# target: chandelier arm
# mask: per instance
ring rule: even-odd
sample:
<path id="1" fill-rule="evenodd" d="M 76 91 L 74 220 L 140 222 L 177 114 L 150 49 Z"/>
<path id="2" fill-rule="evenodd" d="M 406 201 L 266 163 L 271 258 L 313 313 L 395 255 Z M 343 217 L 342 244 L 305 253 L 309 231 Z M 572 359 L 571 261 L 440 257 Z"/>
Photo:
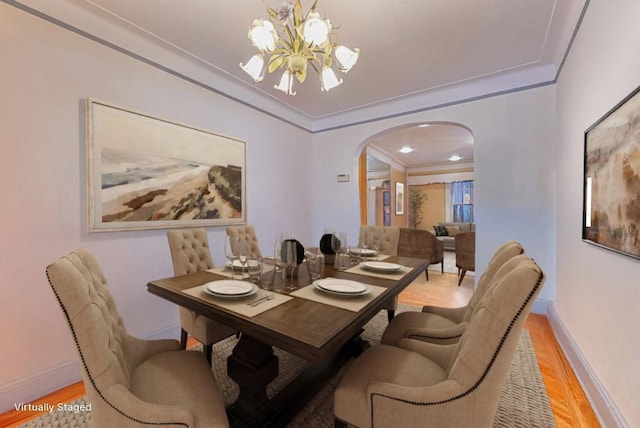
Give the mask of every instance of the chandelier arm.
<path id="1" fill-rule="evenodd" d="M 319 70 L 313 62 L 309 62 L 309 63 L 319 76 L 320 75 L 321 75 L 320 71 Z"/>
<path id="2" fill-rule="evenodd" d="M 283 26 L 289 38 L 290 43 L 288 42 L 283 38 L 280 39 L 284 41 L 285 41 L 292 50 L 294 49 L 295 39 L 296 39 L 293 34 L 288 24 L 286 24 Z"/>
<path id="3" fill-rule="evenodd" d="M 267 4 L 266 0 L 262 0 L 264 6 L 267 10 L 267 11 L 272 18 L 276 16 L 277 16 L 277 14 L 276 10 L 272 8 Z"/>
<path id="4" fill-rule="evenodd" d="M 267 65 L 269 73 L 273 73 L 276 69 L 283 67 L 284 63 L 284 58 L 282 55 L 276 54 L 270 57 Z"/>
<path id="5" fill-rule="evenodd" d="M 302 8 L 300 0 L 296 0 L 293 10 L 292 14 L 294 26 L 296 29 L 300 24 L 302 22 L 300 18 Z"/>
<path id="6" fill-rule="evenodd" d="M 313 4 L 306 14 L 304 20 L 305 22 L 309 17 L 309 16 L 311 13 L 316 11 L 316 8 L 318 1 L 319 0 L 315 0 Z"/>

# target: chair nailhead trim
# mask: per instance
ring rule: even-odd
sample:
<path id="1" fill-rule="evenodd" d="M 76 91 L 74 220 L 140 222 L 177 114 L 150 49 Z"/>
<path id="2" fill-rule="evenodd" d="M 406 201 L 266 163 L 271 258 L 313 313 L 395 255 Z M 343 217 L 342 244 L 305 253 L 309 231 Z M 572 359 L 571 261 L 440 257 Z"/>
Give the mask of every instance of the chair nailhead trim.
<path id="1" fill-rule="evenodd" d="M 499 344 L 487 366 L 477 382 L 470 388 L 466 391 L 456 396 L 450 398 L 446 400 L 442 400 L 437 402 L 415 402 L 377 393 L 370 394 L 371 416 L 371 427 L 374 428 L 374 397 L 384 398 L 412 405 L 423 406 L 428 406 L 444 404 L 463 398 L 473 392 L 483 382 L 496 359 L 507 337 L 512 329 L 514 324 L 520 316 L 526 306 L 530 301 L 536 291 L 541 285 L 545 275 L 540 271 L 537 282 L 530 292 L 518 311 L 512 319 L 501 339 Z"/>
<path id="2" fill-rule="evenodd" d="M 58 302 L 60 304 L 73 336 L 74 341 L 84 368 L 94 389 L 102 399 L 106 403 L 117 412 L 127 418 L 135 422 L 146 425 L 171 425 L 188 427 L 188 424 L 181 422 L 150 422 L 142 421 L 126 414 L 107 400 L 99 389 L 98 389 L 86 363 L 84 355 L 79 345 L 75 330 L 71 321 L 67 310 L 54 287 L 47 271 L 46 270 L 46 275 Z"/>

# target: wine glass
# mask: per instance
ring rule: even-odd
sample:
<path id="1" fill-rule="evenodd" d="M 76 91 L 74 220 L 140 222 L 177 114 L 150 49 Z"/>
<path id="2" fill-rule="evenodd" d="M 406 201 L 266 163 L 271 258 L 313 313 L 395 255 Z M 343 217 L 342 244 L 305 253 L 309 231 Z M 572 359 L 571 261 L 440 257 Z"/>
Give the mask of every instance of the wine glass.
<path id="1" fill-rule="evenodd" d="M 349 263 L 349 254 L 348 256 L 349 249 L 347 241 L 347 234 L 343 232 L 338 232 L 340 233 L 335 234 L 332 240 L 332 248 L 336 254 L 336 261 L 335 265 L 337 269 L 343 270 L 347 268 Z"/>
<path id="2" fill-rule="evenodd" d="M 282 234 L 275 240 L 274 248 L 274 252 L 273 261 L 274 265 L 273 276 L 275 283 L 275 276 L 278 271 L 282 271 L 282 276 L 283 284 L 286 284 L 286 269 L 285 258 L 283 257 L 283 253 L 286 252 L 286 237 L 285 239 Z"/>
<path id="3" fill-rule="evenodd" d="M 239 239 L 238 244 L 238 258 L 242 266 L 242 275 L 244 278 L 245 268 L 246 268 L 249 254 L 248 253 L 248 244 L 246 240 L 247 239 Z"/>
<path id="4" fill-rule="evenodd" d="M 338 254 L 340 249 L 341 244 L 340 241 L 338 234 L 334 233 L 331 236 L 331 247 L 332 251 L 336 254 Z"/>
<path id="5" fill-rule="evenodd" d="M 297 259 L 297 248 L 296 241 L 292 240 L 285 240 L 283 246 L 284 244 L 284 250 L 282 255 L 283 259 L 286 269 L 290 270 L 290 285 L 289 289 L 291 290 L 295 289 L 294 282 L 294 269 L 298 266 Z"/>
<path id="6" fill-rule="evenodd" d="M 366 257 L 367 252 L 367 248 L 371 245 L 372 233 L 365 228 L 363 228 L 362 232 L 361 247 L 362 247 L 359 254 L 359 259 L 364 259 L 362 258 Z"/>
<path id="7" fill-rule="evenodd" d="M 235 236 L 228 236 L 228 234 L 225 238 L 225 256 L 229 261 L 231 272 L 231 278 L 235 280 L 234 273 L 234 261 L 239 259 L 237 251 L 239 244 L 239 237 Z"/>
<path id="8" fill-rule="evenodd" d="M 345 232 L 341 232 L 339 233 L 340 247 L 340 252 L 346 256 L 348 256 L 349 252 L 349 247 L 347 238 L 347 234 Z"/>

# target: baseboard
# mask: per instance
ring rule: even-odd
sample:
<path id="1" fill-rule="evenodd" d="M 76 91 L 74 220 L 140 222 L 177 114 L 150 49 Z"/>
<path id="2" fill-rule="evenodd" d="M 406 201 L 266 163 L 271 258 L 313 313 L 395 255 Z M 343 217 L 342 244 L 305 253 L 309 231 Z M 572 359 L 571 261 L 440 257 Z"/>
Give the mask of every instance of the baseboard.
<path id="1" fill-rule="evenodd" d="M 537 314 L 543 314 L 543 315 L 547 314 L 548 309 L 552 301 L 548 299 L 543 299 L 537 298 L 539 299 L 536 299 L 532 307 L 531 312 Z"/>
<path id="2" fill-rule="evenodd" d="M 592 406 L 595 413 L 603 427 L 610 427 L 629 428 L 629 425 L 620 411 L 614 401 L 589 364 L 585 356 L 575 342 L 555 309 L 552 301 L 547 308 L 547 317 L 557 340 Z"/>
<path id="3" fill-rule="evenodd" d="M 44 396 L 81 380 L 81 373 L 78 361 L 74 359 L 57 365 L 29 376 L 10 383 L 0 386 L 0 413 L 15 409 L 15 404 L 25 403 L 29 403 Z M 151 340 L 157 339 L 174 338 L 180 337 L 180 326 L 177 324 L 164 329 L 155 331 L 142 337 Z"/>
<path id="4" fill-rule="evenodd" d="M 22 403 L 29 403 L 50 393 L 77 382 L 82 379 L 79 365 L 76 359 L 57 365 L 11 383 L 0 386 L 0 396 L 3 400 L 0 404 L 0 413 L 15 409 L 15 405 Z"/>

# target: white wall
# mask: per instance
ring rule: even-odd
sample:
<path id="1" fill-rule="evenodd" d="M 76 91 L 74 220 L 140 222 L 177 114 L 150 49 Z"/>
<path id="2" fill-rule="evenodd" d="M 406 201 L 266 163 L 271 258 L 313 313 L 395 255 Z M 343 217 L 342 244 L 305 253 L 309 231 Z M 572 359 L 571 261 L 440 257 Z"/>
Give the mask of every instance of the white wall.
<path id="1" fill-rule="evenodd" d="M 581 242 L 584 131 L 619 102 L 640 84 L 640 50 L 637 45 L 640 38 L 640 2 L 633 0 L 592 0 L 557 83 L 558 119 L 557 267 L 557 289 L 555 307 L 565 326 L 630 426 L 640 426 L 640 409 L 637 404 L 640 397 L 640 335 L 637 330 L 640 323 L 640 261 Z"/>
<path id="2" fill-rule="evenodd" d="M 366 139 L 384 130 L 406 123 L 436 121 L 448 121 L 463 124 L 472 131 L 474 138 L 475 180 L 474 184 L 475 212 L 477 227 L 477 267 L 485 266 L 493 252 L 504 242 L 511 239 L 519 240 L 547 274 L 546 284 L 539 297 L 540 301 L 552 300 L 555 293 L 555 157 L 555 90 L 553 85 L 478 101 L 337 130 L 314 135 L 313 157 L 314 233 L 318 234 L 328 225 L 347 232 L 350 237 L 356 237 L 359 229 L 359 202 L 357 198 L 357 180 L 337 184 L 335 176 L 343 172 L 357 178 L 357 157 Z"/>
<path id="3" fill-rule="evenodd" d="M 275 236 L 281 231 L 292 231 L 305 240 L 309 238 L 307 222 L 310 212 L 310 134 L 191 84 L 4 4 L 0 2 L 0 44 L 2 77 L 0 81 L 0 210 L 0 303 L 0 336 L 3 342 L 0 358 L 0 412 L 13 407 L 13 402 L 32 399 L 79 379 L 74 348 L 59 307 L 43 273 L 48 264 L 79 246 L 87 247 L 96 254 L 110 282 L 112 292 L 131 334 L 143 336 L 164 335 L 178 327 L 177 311 L 174 305 L 149 294 L 145 286 L 149 280 L 170 276 L 172 271 L 165 230 L 86 234 L 86 221 L 83 98 L 90 97 L 238 138 L 247 142 L 248 221 L 256 226 L 263 251 L 270 254 Z M 224 263 L 222 245 L 225 227 L 208 229 L 216 264 Z"/>
<path id="4" fill-rule="evenodd" d="M 640 3 L 634 0 L 614 0 L 616 5 L 602 0 L 593 0 L 558 83 L 558 144 L 555 148 L 556 88 L 549 86 L 314 135 L 285 124 L 0 3 L 0 141 L 1 237 L 0 262 L 0 334 L 4 343 L 0 358 L 0 412 L 12 407 L 15 400 L 30 400 L 78 378 L 74 350 L 65 323 L 44 275 L 44 266 L 76 247 L 85 246 L 97 253 L 122 313 L 132 335 L 162 335 L 178 326 L 175 307 L 145 292 L 147 280 L 171 275 L 171 264 L 164 231 L 87 234 L 85 220 L 83 99 L 88 96 L 248 141 L 248 219 L 257 229 L 264 252 L 269 253 L 275 234 L 290 229 L 307 242 L 316 242 L 325 227 L 341 228 L 355 238 L 359 225 L 359 202 L 357 198 L 357 154 L 367 138 L 392 127 L 416 121 L 457 121 L 473 130 L 475 145 L 475 190 L 478 231 L 478 266 L 484 266 L 495 249 L 507 239 L 519 239 L 548 275 L 540 300 L 555 300 L 559 315 L 632 427 L 640 425 L 640 417 L 635 402 L 640 395 L 637 363 L 640 359 L 637 330 L 640 295 L 640 262 L 580 242 L 583 130 L 639 84 L 640 55 L 635 42 L 639 37 Z M 223 228 L 210 228 L 216 263 L 222 263 Z M 336 174 L 351 174 L 349 183 L 336 183 Z"/>

